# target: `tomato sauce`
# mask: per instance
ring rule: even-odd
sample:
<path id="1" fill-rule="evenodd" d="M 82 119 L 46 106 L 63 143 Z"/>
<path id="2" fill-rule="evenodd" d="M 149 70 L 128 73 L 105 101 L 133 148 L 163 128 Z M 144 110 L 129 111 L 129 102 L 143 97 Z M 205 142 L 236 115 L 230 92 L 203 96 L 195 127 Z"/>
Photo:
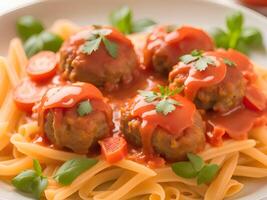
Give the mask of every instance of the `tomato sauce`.
<path id="1" fill-rule="evenodd" d="M 56 109 L 61 108 L 69 108 L 73 107 L 78 103 L 83 100 L 87 99 L 91 100 L 92 107 L 98 110 L 105 112 L 105 113 L 109 122 L 112 118 L 112 112 L 107 104 L 103 102 L 104 97 L 103 96 L 101 92 L 94 86 L 90 84 L 86 83 L 75 83 L 77 84 L 58 86 L 53 88 L 47 91 L 47 93 L 45 94 L 41 100 L 40 104 L 38 106 L 38 110 L 39 116 L 38 121 L 40 126 L 43 127 L 44 115 L 46 111 L 46 110 L 56 108 Z M 60 119 L 60 116 L 58 116 L 57 119 Z"/>

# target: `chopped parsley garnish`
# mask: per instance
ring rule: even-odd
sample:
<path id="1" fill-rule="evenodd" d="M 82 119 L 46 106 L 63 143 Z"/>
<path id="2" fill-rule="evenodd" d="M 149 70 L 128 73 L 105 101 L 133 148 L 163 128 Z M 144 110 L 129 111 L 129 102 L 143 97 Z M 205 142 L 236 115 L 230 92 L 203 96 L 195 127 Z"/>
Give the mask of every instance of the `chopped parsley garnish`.
<path id="1" fill-rule="evenodd" d="M 33 162 L 33 170 L 27 170 L 22 172 L 18 175 L 12 179 L 12 184 L 19 190 L 26 193 L 32 194 L 36 199 L 40 199 L 43 192 L 46 188 L 48 184 L 48 182 L 47 177 L 43 176 L 42 173 L 42 169 L 38 160 L 34 159 Z"/>
<path id="2" fill-rule="evenodd" d="M 147 31 L 157 23 L 153 21 L 153 20 L 145 18 L 144 19 L 136 20 L 133 19 L 133 13 L 131 9 L 127 6 L 123 6 L 118 9 L 115 10 L 110 14 L 109 19 L 110 22 L 113 27 L 115 27 L 121 32 L 125 34 L 131 34 L 131 33 Z"/>
<path id="3" fill-rule="evenodd" d="M 230 67 L 235 67 L 236 65 L 236 63 L 226 58 L 223 59 L 223 60 L 226 65 Z"/>
<path id="4" fill-rule="evenodd" d="M 78 176 L 93 166 L 99 161 L 95 159 L 85 158 L 77 158 L 75 159 L 69 160 L 64 163 L 57 171 L 54 177 L 54 179 L 58 182 L 63 185 L 68 185 L 72 183 Z"/>
<path id="5" fill-rule="evenodd" d="M 236 12 L 231 15 L 227 16 L 226 21 L 226 25 L 227 29 L 225 30 L 218 28 L 213 32 L 213 38 L 217 47 L 219 48 L 230 49 L 228 48 L 236 49 L 244 53 L 248 54 L 252 49 L 261 48 L 263 47 L 263 39 L 260 30 L 254 27 L 245 27 L 244 24 L 244 18 L 242 13 L 240 12 Z"/>
<path id="6" fill-rule="evenodd" d="M 203 52 L 198 50 L 195 50 L 190 53 L 192 54 L 187 54 L 183 56 L 180 57 L 180 61 L 181 61 L 186 64 L 188 64 L 194 62 L 193 65 L 197 70 L 201 71 L 205 70 L 208 66 L 209 65 L 215 65 L 214 59 L 210 56 L 207 56 L 203 55 Z"/>
<path id="7" fill-rule="evenodd" d="M 219 170 L 219 166 L 216 164 L 206 164 L 201 157 L 197 155 L 192 153 L 188 153 L 187 156 L 189 160 L 190 161 L 177 162 L 172 164 L 172 169 L 175 174 L 181 177 L 186 178 L 196 178 L 199 185 L 205 183 L 210 183 L 216 176 Z"/>
<path id="8" fill-rule="evenodd" d="M 171 112 L 175 110 L 175 106 L 181 106 L 182 104 L 174 99 L 170 98 L 176 94 L 180 93 L 183 89 L 183 87 L 178 88 L 174 90 L 171 90 L 167 85 L 166 87 L 159 85 L 158 88 L 159 88 L 159 92 L 152 91 L 148 91 L 140 90 L 138 91 L 140 95 L 144 97 L 146 102 L 150 103 L 157 100 L 158 101 L 156 104 L 156 111 L 159 113 L 163 113 L 161 114 L 166 115 Z"/>
<path id="9" fill-rule="evenodd" d="M 87 115 L 91 113 L 93 109 L 91 104 L 89 100 L 84 100 L 86 101 L 81 101 L 83 102 L 79 103 L 77 110 L 78 115 L 82 117 L 83 116 Z"/>
<path id="10" fill-rule="evenodd" d="M 105 48 L 110 56 L 113 58 L 116 58 L 118 54 L 118 45 L 114 42 L 110 41 L 106 36 L 110 34 L 112 31 L 108 29 L 97 29 L 92 31 L 92 34 L 85 43 L 82 47 L 82 52 L 88 54 L 88 55 L 92 54 L 92 52 L 96 51 L 99 47 L 102 41 L 104 44 Z"/>

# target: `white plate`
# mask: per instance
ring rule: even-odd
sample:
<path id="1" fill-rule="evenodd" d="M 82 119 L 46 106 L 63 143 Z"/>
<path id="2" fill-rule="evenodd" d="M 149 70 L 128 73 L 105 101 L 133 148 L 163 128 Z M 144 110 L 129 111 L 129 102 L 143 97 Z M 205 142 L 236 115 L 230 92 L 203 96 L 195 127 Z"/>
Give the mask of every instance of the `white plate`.
<path id="1" fill-rule="evenodd" d="M 31 14 L 43 20 L 47 26 L 51 25 L 54 20 L 61 18 L 69 19 L 81 25 L 96 24 L 103 24 L 107 23 L 107 16 L 110 11 L 124 4 L 129 5 L 134 11 L 135 18 L 149 17 L 161 23 L 176 24 L 180 25 L 187 24 L 201 27 L 209 31 L 215 27 L 220 27 L 224 26 L 225 16 L 236 10 L 241 10 L 245 16 L 246 21 L 246 25 L 250 25 L 258 27 L 264 35 L 266 48 L 267 46 L 267 18 L 264 17 L 250 10 L 231 4 L 224 5 L 214 1 L 186 0 L 126 0 L 52 0 L 33 4 L 8 12 L 0 17 L 0 55 L 6 55 L 9 40 L 15 36 L 15 24 L 16 20 L 19 16 Z M 258 200 L 267 198 L 267 179 L 251 179 L 245 185 L 244 190 L 237 196 L 231 199 L 246 200 Z M 8 200 L 27 199 L 12 191 L 11 187 L 1 184 L 0 185 L 0 200 Z M 258 52 L 251 55 L 255 62 L 263 66 L 267 66 L 267 54 Z"/>

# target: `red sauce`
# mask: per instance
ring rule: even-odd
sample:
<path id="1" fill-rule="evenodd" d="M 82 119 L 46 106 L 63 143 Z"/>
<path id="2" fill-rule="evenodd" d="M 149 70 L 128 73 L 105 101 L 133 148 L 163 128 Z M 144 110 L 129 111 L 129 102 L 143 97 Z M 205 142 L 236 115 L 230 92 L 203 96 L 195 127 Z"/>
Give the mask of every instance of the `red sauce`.
<path id="1" fill-rule="evenodd" d="M 241 53 L 233 49 L 228 49 L 230 50 L 220 50 L 216 51 L 216 54 L 221 57 L 224 58 L 228 59 L 233 62 L 235 63 L 235 67 L 243 73 L 244 78 L 246 78 L 249 82 L 253 82 L 255 81 L 257 77 L 253 69 L 253 65 L 249 59 L 248 58 L 248 57 Z"/>
<path id="2" fill-rule="evenodd" d="M 141 127 L 140 129 L 143 147 L 144 153 L 147 155 L 151 155 L 153 152 L 151 142 L 152 134 L 158 126 L 168 131 L 168 133 L 172 134 L 178 137 L 182 136 L 184 130 L 192 125 L 193 119 L 194 114 L 196 109 L 193 103 L 189 101 L 185 98 L 179 95 L 176 95 L 171 98 L 181 103 L 181 106 L 176 106 L 176 109 L 170 113 L 166 115 L 156 112 L 155 108 L 156 102 L 150 103 L 146 102 L 143 97 L 139 96 L 135 99 L 134 107 L 132 111 L 132 115 L 142 119 Z"/>
<path id="3" fill-rule="evenodd" d="M 112 117 L 112 112 L 108 105 L 102 101 L 104 98 L 102 94 L 96 87 L 91 84 L 85 83 L 74 83 L 76 84 L 59 86 L 50 89 L 46 93 L 41 100 L 40 104 L 38 107 L 38 112 L 39 114 L 38 121 L 41 127 L 43 127 L 43 122 L 45 111 L 49 109 L 58 108 L 69 108 L 73 107 L 78 103 L 83 100 L 87 99 L 92 100 L 91 103 L 93 107 L 94 108 L 101 111 L 105 112 L 106 115 L 108 119 L 108 121 L 111 121 Z"/>
<path id="4" fill-rule="evenodd" d="M 179 74 L 179 75 L 184 74 L 184 76 L 181 76 L 182 80 L 181 81 L 184 85 L 185 86 L 184 91 L 185 96 L 190 100 L 194 100 L 195 97 L 197 92 L 200 88 L 206 87 L 220 83 L 224 78 L 226 74 L 227 67 L 224 63 L 220 56 L 218 56 L 216 52 L 207 52 L 203 54 L 205 55 L 203 56 L 211 56 L 215 62 L 216 66 L 210 65 L 204 70 L 202 71 L 197 70 L 191 65 L 193 64 L 185 65 L 184 63 L 180 62 L 169 75 L 169 79 L 172 80 Z"/>

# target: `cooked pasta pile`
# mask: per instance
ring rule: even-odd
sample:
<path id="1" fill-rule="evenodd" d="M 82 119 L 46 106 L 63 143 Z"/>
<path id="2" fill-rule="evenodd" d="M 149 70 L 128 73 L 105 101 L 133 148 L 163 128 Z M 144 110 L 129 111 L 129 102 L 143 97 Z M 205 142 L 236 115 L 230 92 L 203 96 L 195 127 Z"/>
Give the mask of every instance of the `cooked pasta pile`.
<path id="1" fill-rule="evenodd" d="M 163 168 L 155 169 L 151 169 L 139 163 L 126 159 L 112 165 L 100 158 L 100 161 L 90 169 L 83 173 L 68 186 L 63 186 L 59 184 L 52 178 L 56 171 L 63 162 L 73 158 L 81 157 L 81 155 L 43 146 L 30 142 L 34 135 L 40 131 L 36 121 L 28 121 L 23 113 L 16 108 L 12 98 L 12 88 L 19 83 L 20 79 L 25 76 L 25 67 L 27 59 L 21 43 L 19 39 L 15 38 L 10 43 L 7 57 L 0 57 L 0 103 L 1 107 L 0 116 L 0 179 L 9 181 L 15 176 L 24 170 L 32 168 L 32 159 L 35 158 L 40 162 L 44 169 L 43 174 L 48 177 L 49 184 L 45 192 L 45 197 L 49 200 L 62 200 L 74 195 L 78 196 L 82 199 L 87 200 L 91 199 L 98 200 L 131 199 L 131 198 L 157 200 L 195 200 L 199 199 L 212 200 L 217 200 L 232 196 L 243 190 L 244 184 L 238 180 L 238 177 L 243 177 L 258 178 L 267 177 L 267 126 L 254 128 L 249 134 L 249 139 L 245 140 L 227 140 L 221 147 L 212 147 L 207 144 L 204 151 L 199 154 L 207 163 L 214 163 L 220 166 L 220 170 L 217 177 L 208 185 L 198 185 L 194 179 L 185 179 L 178 176 L 167 166 Z M 65 20 L 60 20 L 55 22 L 51 29 L 65 39 L 75 32 L 79 27 Z M 267 70 L 255 67 L 258 75 L 258 85 L 267 93 Z"/>

